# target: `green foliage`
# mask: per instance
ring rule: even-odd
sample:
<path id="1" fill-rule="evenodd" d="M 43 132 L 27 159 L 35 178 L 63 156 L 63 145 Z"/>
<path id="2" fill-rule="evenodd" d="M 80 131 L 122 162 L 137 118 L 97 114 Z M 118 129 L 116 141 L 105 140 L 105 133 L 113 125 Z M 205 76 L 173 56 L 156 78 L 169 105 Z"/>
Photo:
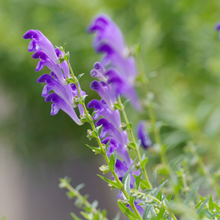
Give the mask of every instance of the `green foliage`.
<path id="1" fill-rule="evenodd" d="M 123 214 L 131 220 L 139 220 L 139 218 L 127 207 L 126 206 L 121 200 L 118 200 L 118 205 L 121 210 Z"/>

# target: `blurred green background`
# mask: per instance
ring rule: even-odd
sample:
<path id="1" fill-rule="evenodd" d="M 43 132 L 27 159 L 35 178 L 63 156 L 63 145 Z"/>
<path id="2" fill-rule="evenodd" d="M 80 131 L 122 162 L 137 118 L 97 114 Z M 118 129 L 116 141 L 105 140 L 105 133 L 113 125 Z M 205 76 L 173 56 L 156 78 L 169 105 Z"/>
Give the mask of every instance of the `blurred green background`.
<path id="1" fill-rule="evenodd" d="M 56 168 L 72 161 L 79 163 L 96 162 L 97 158 L 84 146 L 89 140 L 85 139 L 87 126 L 78 127 L 66 114 L 60 111 L 57 116 L 50 116 L 50 103 L 45 103 L 41 93 L 43 86 L 35 82 L 39 75 L 50 72 L 45 68 L 40 72 L 35 72 L 37 61 L 31 58 L 31 53 L 27 52 L 28 41 L 21 38 L 28 29 L 39 29 L 47 36 L 54 45 L 60 46 L 66 42 L 66 49 L 70 51 L 71 57 L 71 63 L 76 74 L 85 73 L 81 86 L 89 96 L 86 101 L 99 97 L 90 88 L 91 78 L 89 73 L 94 63 L 99 60 L 101 56 L 96 54 L 91 46 L 93 36 L 86 33 L 86 27 L 94 16 L 99 13 L 107 13 L 118 24 L 125 36 L 128 46 L 141 45 L 141 56 L 144 64 L 145 72 L 150 78 L 149 90 L 154 92 L 157 104 L 157 115 L 159 120 L 165 121 L 168 125 L 162 129 L 163 142 L 169 144 L 168 155 L 170 159 L 181 153 L 187 141 L 191 140 L 199 146 L 200 153 L 204 155 L 205 163 L 211 163 L 215 167 L 219 167 L 220 149 L 220 44 L 218 40 L 218 34 L 214 29 L 216 24 L 220 19 L 220 2 L 216 1 L 165 0 L 161 1 L 147 0 L 80 0 L 10 0 L 6 1 L 0 0 L 0 7 L 0 113 L 0 124 L 1 148 L 8 148 L 13 149 L 13 154 L 25 168 L 29 167 L 29 173 L 38 172 L 40 177 L 39 164 L 44 164 L 55 173 Z M 128 112 L 132 121 L 136 124 L 141 118 L 148 119 L 148 112 L 144 111 L 140 114 L 134 114 L 132 108 L 128 107 Z M 151 161 L 151 167 L 160 160 L 154 157 Z M 102 165 L 101 158 L 96 166 Z M 81 173 L 88 171 L 86 167 Z M 43 216 L 35 219 L 45 219 Z M 60 175 L 67 175 L 61 171 Z M 97 185 L 101 182 L 97 179 Z"/>

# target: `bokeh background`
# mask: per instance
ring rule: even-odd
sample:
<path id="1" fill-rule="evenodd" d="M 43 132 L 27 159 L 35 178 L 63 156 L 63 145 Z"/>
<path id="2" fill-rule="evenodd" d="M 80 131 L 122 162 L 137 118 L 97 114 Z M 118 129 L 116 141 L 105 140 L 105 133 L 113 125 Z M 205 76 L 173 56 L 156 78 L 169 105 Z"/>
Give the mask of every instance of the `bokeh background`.
<path id="1" fill-rule="evenodd" d="M 90 88 L 91 78 L 89 73 L 94 63 L 99 60 L 101 56 L 96 54 L 91 46 L 93 36 L 86 34 L 86 27 L 94 16 L 99 13 L 107 13 L 118 25 L 124 33 L 127 44 L 132 47 L 137 44 L 141 45 L 141 57 L 144 65 L 145 73 L 150 79 L 149 90 L 154 92 L 157 105 L 157 117 L 168 124 L 162 131 L 163 142 L 169 145 L 167 158 L 171 159 L 183 152 L 183 148 L 188 140 L 192 140 L 197 146 L 206 163 L 214 170 L 218 169 L 220 162 L 220 46 L 215 26 L 220 19 L 220 1 L 162 0 L 157 1 L 153 0 L 64 0 L 0 0 L 0 214 L 8 216 L 8 220 L 31 220 L 60 219 L 71 220 L 69 212 L 79 213 L 72 202 L 65 195 L 65 191 L 58 188 L 58 178 L 66 176 L 71 177 L 73 187 L 83 182 L 87 185 L 82 191 L 83 194 L 90 194 L 89 201 L 100 200 L 100 208 L 106 208 L 111 219 L 118 210 L 116 204 L 117 191 L 112 191 L 96 175 L 98 168 L 104 162 L 101 157 L 93 155 L 84 145 L 90 141 L 85 138 L 87 126 L 78 127 L 65 113 L 60 112 L 55 116 L 50 116 L 50 103 L 45 103 L 41 95 L 43 86 L 35 82 L 41 74 L 50 72 L 45 68 L 40 72 L 35 72 L 36 60 L 31 59 L 31 54 L 27 51 L 28 41 L 21 38 L 28 29 L 39 29 L 49 38 L 54 45 L 60 46 L 67 42 L 66 47 L 70 52 L 72 65 L 75 73 L 80 74 L 85 72 L 81 86 L 89 95 L 87 101 L 98 97 Z M 141 118 L 148 119 L 148 112 L 135 113 L 129 106 L 127 110 L 135 126 Z M 148 168 L 150 172 L 154 169 L 155 163 L 160 162 L 158 158 L 146 152 L 150 156 Z"/>

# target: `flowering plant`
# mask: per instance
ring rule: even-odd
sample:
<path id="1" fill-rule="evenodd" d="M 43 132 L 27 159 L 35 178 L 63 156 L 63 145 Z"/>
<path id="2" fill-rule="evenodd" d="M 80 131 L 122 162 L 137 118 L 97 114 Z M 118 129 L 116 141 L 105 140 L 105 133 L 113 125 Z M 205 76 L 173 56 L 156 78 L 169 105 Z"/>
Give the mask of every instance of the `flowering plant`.
<path id="1" fill-rule="evenodd" d="M 166 155 L 167 145 L 163 144 L 160 134 L 160 128 L 164 125 L 156 120 L 154 96 L 152 92 L 147 91 L 149 81 L 146 75 L 141 76 L 141 85 L 147 95 L 143 100 L 139 98 L 135 89 L 135 83 L 138 73 L 135 57 L 139 58 L 140 47 L 129 49 L 126 45 L 123 34 L 114 22 L 106 15 L 99 15 L 89 24 L 87 31 L 95 34 L 93 45 L 96 52 L 103 54 L 102 60 L 94 64 L 90 74 L 95 79 L 91 84 L 91 89 L 99 94 L 100 100 L 95 99 L 86 104 L 87 94 L 81 89 L 80 84 L 83 74 L 76 76 L 70 64 L 70 54 L 62 47 L 54 47 L 50 41 L 38 30 L 30 30 L 24 34 L 24 39 L 31 39 L 27 50 L 34 53 L 32 57 L 39 60 L 35 71 L 40 71 L 46 66 L 51 70 L 50 74 L 44 74 L 37 79 L 37 83 L 45 83 L 42 94 L 46 102 L 52 102 L 51 109 L 51 115 L 56 115 L 60 109 L 66 113 L 80 126 L 88 122 L 92 128 L 87 131 L 88 140 L 96 139 L 97 146 L 86 145 L 96 154 L 104 156 L 105 164 L 99 167 L 103 174 L 111 173 L 113 178 L 97 175 L 113 189 L 118 189 L 118 205 L 124 215 L 130 220 L 163 219 L 220 219 L 220 205 L 212 199 L 212 195 L 200 196 L 198 190 L 206 179 L 216 192 L 216 197 L 220 197 L 220 189 L 217 182 L 220 173 L 212 174 L 205 166 L 193 143 L 189 142 L 185 149 L 185 154 L 168 161 Z M 80 194 L 81 184 L 74 189 L 70 184 L 70 179 L 64 177 L 60 182 L 60 188 L 67 188 L 69 198 L 77 197 L 77 205 L 84 210 L 81 214 L 86 219 L 107 219 L 106 211 L 98 209 L 96 200 L 91 205 L 85 197 Z M 125 110 L 126 102 L 130 102 L 135 111 L 149 110 L 149 123 L 143 120 L 138 123 L 135 136 L 133 125 L 129 120 Z M 146 168 L 148 163 L 147 150 L 160 157 L 160 161 L 150 179 Z M 196 164 L 201 169 L 201 175 L 193 169 Z M 146 154 L 141 155 L 140 147 L 146 150 Z M 156 184 L 157 173 L 160 174 L 159 183 Z M 80 220 L 75 214 L 71 213 L 73 219 Z M 114 220 L 120 219 L 117 214 Z M 128 99 L 122 103 L 122 98 Z M 87 109 L 94 109 L 91 113 Z M 216 30 L 220 29 L 219 24 Z"/>

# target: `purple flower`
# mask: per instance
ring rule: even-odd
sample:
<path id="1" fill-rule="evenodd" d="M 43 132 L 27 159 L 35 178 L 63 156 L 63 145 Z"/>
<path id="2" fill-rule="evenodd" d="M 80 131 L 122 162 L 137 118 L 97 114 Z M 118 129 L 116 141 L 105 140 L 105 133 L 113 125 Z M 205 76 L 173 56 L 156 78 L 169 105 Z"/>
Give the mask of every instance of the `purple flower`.
<path id="1" fill-rule="evenodd" d="M 99 48 L 100 46 L 104 42 L 112 48 L 119 53 L 123 54 L 123 51 L 126 46 L 125 43 L 123 35 L 120 30 L 117 26 L 111 19 L 111 18 L 104 14 L 96 17 L 89 25 L 87 29 L 89 33 L 95 32 L 96 34 L 95 39 L 94 37 L 93 45 L 95 49 Z"/>
<path id="2" fill-rule="evenodd" d="M 144 149 L 146 149 L 152 146 L 152 143 L 146 131 L 145 127 L 145 123 L 144 121 L 140 121 L 137 127 L 137 133 L 138 137 L 141 141 L 141 143 Z"/>
<path id="3" fill-rule="evenodd" d="M 125 147 L 124 147 L 116 141 L 113 137 L 109 136 L 105 138 L 102 141 L 102 143 L 106 145 L 109 141 L 109 146 L 107 150 L 107 156 L 110 156 L 112 152 L 116 149 L 117 151 L 117 155 L 122 158 L 125 163 L 126 163 L 128 167 L 129 166 L 131 165 L 133 161 L 131 159 Z"/>
<path id="4" fill-rule="evenodd" d="M 106 119 L 112 124 L 113 124 L 115 128 L 119 131 L 121 131 L 121 125 L 120 114 L 118 110 L 114 111 L 110 109 L 104 100 L 98 101 L 100 100 L 93 100 L 89 102 L 87 106 L 89 108 L 94 108 L 94 112 L 95 110 L 96 112 L 93 118 L 95 120 L 96 120 L 100 117 L 104 117 Z"/>
<path id="5" fill-rule="evenodd" d="M 115 97 L 111 88 L 111 86 L 106 83 L 102 81 L 98 82 L 99 81 L 93 81 L 90 86 L 92 89 L 96 91 L 99 95 L 108 105 L 110 109 L 114 110 L 114 105 L 112 104 L 116 103 L 116 97 Z"/>
<path id="6" fill-rule="evenodd" d="M 49 55 L 48 55 L 43 51 L 39 50 L 32 55 L 33 59 L 40 59 L 40 60 L 37 65 L 36 70 L 36 71 L 40 71 L 41 70 L 46 66 L 55 74 L 61 83 L 66 84 L 66 81 L 61 69 L 59 65 L 54 62 Z"/>
<path id="7" fill-rule="evenodd" d="M 43 89 L 42 94 L 43 97 L 47 97 L 45 99 L 46 102 L 52 101 L 53 103 L 51 107 L 51 115 L 54 115 L 58 113 L 59 109 L 61 109 L 69 115 L 77 124 L 81 125 L 82 123 L 75 113 L 74 109 L 77 105 L 74 99 L 79 97 L 78 91 L 75 84 L 67 84 L 66 78 L 70 77 L 69 68 L 67 61 L 64 61 L 61 63 L 59 58 L 64 56 L 63 52 L 57 48 L 55 49 L 53 45 L 40 31 L 36 30 L 30 30 L 24 34 L 23 39 L 29 39 L 33 40 L 29 43 L 28 50 L 32 52 L 36 52 L 31 56 L 35 59 L 40 59 L 36 67 L 36 71 L 41 71 L 46 65 L 51 71 L 50 75 L 45 74 L 38 78 L 37 83 L 46 83 Z M 84 114 L 84 110 L 81 104 L 78 105 L 80 114 L 82 115 Z M 82 96 L 85 96 L 85 92 L 81 91 L 81 89 L 79 86 Z M 52 89 L 56 93 L 49 94 Z"/>
<path id="8" fill-rule="evenodd" d="M 38 30 L 30 30 L 26 32 L 23 37 L 25 39 L 32 39 L 29 44 L 28 49 L 29 52 L 35 52 L 41 50 L 48 54 L 48 56 L 50 56 L 53 61 L 54 62 L 58 64 L 60 63 L 60 62 L 57 57 L 55 52 L 53 44 L 43 35 L 43 33 Z"/>
<path id="9" fill-rule="evenodd" d="M 108 135 L 113 137 L 118 143 L 125 147 L 128 142 L 128 139 L 126 131 L 119 132 L 109 121 L 104 118 L 101 118 L 95 123 L 97 127 L 98 126 L 102 125 L 102 129 L 100 134 L 100 138 L 104 138 Z"/>
<path id="10" fill-rule="evenodd" d="M 102 81 L 106 82 L 106 77 L 109 85 L 110 83 L 112 88 L 111 90 L 116 100 L 118 94 L 119 94 L 124 96 L 131 101 L 132 105 L 138 110 L 142 110 L 139 102 L 138 97 L 133 87 L 137 73 L 136 63 L 134 58 L 129 54 L 129 50 L 126 45 L 124 38 L 120 30 L 114 22 L 106 15 L 99 15 L 89 24 L 88 29 L 88 33 L 95 33 L 93 44 L 96 52 L 105 54 L 100 65 L 100 63 L 96 63 L 93 70 L 91 72 L 92 77 L 94 77 Z M 108 105 L 111 104 L 101 95 L 102 98 L 106 101 Z M 91 86 L 93 90 L 93 83 Z M 105 70 L 106 67 L 107 73 Z"/>
<path id="11" fill-rule="evenodd" d="M 82 123 L 78 117 L 77 116 L 73 108 L 69 105 L 61 98 L 56 94 L 54 93 L 50 93 L 45 99 L 46 102 L 53 102 L 53 104 L 51 106 L 51 115 L 56 115 L 59 111 L 61 109 L 71 117 L 78 125 L 82 125 Z"/>

